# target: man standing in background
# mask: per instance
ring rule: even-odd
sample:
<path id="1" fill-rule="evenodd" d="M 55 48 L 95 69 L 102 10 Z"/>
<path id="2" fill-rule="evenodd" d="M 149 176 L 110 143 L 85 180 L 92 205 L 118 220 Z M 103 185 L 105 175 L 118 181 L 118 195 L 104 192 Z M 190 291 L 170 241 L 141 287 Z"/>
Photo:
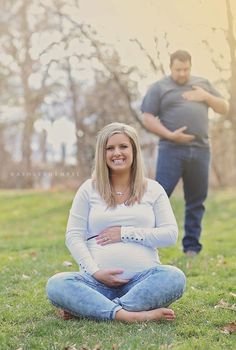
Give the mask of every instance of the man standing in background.
<path id="1" fill-rule="evenodd" d="M 185 233 L 182 241 L 184 253 L 189 256 L 193 256 L 200 252 L 202 248 L 202 244 L 200 242 L 201 224 L 205 208 L 203 203 L 207 196 L 210 155 L 208 131 L 208 108 L 211 107 L 216 113 L 225 114 L 228 112 L 228 104 L 221 96 L 217 90 L 206 79 L 199 77 L 191 76 L 191 56 L 187 51 L 179 50 L 170 55 L 170 68 L 171 74 L 158 81 L 151 86 L 143 100 L 141 108 L 143 115 L 143 124 L 150 131 L 160 137 L 158 152 L 158 158 L 156 175 L 156 179 L 164 188 L 169 196 L 170 196 L 181 177 L 183 181 L 183 185 L 185 204 L 185 216 L 184 229 Z"/>

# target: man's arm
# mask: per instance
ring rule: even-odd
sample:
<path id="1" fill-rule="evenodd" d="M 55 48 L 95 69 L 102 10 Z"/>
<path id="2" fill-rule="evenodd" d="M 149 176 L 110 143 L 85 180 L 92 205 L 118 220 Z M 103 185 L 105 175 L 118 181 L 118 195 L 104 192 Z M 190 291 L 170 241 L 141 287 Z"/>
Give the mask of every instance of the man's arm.
<path id="1" fill-rule="evenodd" d="M 192 86 L 193 90 L 189 91 L 187 91 L 182 95 L 186 100 L 200 102 L 206 102 L 208 106 L 212 108 L 216 113 L 223 114 L 227 114 L 229 110 L 229 106 L 227 101 L 220 97 L 217 97 L 208 92 L 199 86 Z"/>
<path id="2" fill-rule="evenodd" d="M 194 140 L 195 136 L 188 134 L 184 133 L 184 132 L 187 128 L 188 127 L 184 126 L 172 132 L 163 125 L 158 117 L 155 117 L 154 115 L 147 113 L 143 113 L 142 117 L 142 121 L 145 127 L 151 132 L 157 135 L 162 138 L 166 139 L 173 142 L 182 143 L 188 143 Z"/>
<path id="3" fill-rule="evenodd" d="M 209 93 L 207 93 L 206 98 L 206 100 L 205 100 L 209 107 L 211 107 L 216 113 L 223 114 L 227 114 L 229 110 L 229 105 L 227 101 L 222 98 L 214 96 Z"/>

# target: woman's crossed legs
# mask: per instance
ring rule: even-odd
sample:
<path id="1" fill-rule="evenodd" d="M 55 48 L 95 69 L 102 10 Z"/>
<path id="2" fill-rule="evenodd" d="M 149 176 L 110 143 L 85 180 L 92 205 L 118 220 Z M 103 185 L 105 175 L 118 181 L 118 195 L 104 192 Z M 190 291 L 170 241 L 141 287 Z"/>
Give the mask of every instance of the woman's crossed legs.
<path id="1" fill-rule="evenodd" d="M 109 287 L 99 282 L 90 275 L 77 272 L 66 272 L 56 274 L 49 279 L 46 288 L 48 297 L 52 304 L 62 309 L 61 313 L 64 319 L 69 319 L 70 315 L 87 317 L 100 320 L 111 320 L 113 319 L 128 322 L 132 322 L 147 321 L 165 319 L 170 321 L 175 319 L 175 315 L 173 310 L 166 308 L 170 304 L 181 297 L 185 289 L 186 278 L 182 271 L 172 266 L 158 265 L 158 266 L 144 271 L 135 275 L 128 283 L 121 287 Z"/>

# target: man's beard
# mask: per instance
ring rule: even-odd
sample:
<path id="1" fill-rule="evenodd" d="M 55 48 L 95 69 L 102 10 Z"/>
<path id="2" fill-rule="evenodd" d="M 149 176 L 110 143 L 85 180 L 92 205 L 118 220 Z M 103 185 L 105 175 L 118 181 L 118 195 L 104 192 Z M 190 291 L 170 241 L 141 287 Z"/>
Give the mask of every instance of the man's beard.
<path id="1" fill-rule="evenodd" d="M 175 80 L 176 83 L 180 85 L 183 85 L 187 83 L 189 79 L 187 78 L 181 78 L 183 79 L 179 79 Z"/>

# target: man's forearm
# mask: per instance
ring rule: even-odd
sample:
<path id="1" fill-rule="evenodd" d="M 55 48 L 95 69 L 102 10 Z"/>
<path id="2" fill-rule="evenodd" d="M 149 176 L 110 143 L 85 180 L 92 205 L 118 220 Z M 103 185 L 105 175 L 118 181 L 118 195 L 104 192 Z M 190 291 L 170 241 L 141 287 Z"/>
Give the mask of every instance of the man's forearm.
<path id="1" fill-rule="evenodd" d="M 146 129 L 164 139 L 177 143 L 188 143 L 194 140 L 195 136 L 185 133 L 187 129 L 186 125 L 174 131 L 171 131 L 164 126 L 159 119 L 154 116 L 154 115 L 147 113 L 143 113 L 143 123 L 146 128 Z"/>
<path id="2" fill-rule="evenodd" d="M 172 132 L 163 125 L 158 118 L 151 114 L 147 113 L 143 113 L 143 117 L 142 120 L 145 127 L 151 132 L 162 138 L 169 139 L 171 139 L 172 135 Z"/>
<path id="3" fill-rule="evenodd" d="M 205 101 L 208 105 L 210 107 L 217 113 L 222 114 L 227 114 L 229 110 L 229 106 L 227 102 L 227 101 L 222 98 L 214 96 L 209 93 L 208 93 Z"/>

